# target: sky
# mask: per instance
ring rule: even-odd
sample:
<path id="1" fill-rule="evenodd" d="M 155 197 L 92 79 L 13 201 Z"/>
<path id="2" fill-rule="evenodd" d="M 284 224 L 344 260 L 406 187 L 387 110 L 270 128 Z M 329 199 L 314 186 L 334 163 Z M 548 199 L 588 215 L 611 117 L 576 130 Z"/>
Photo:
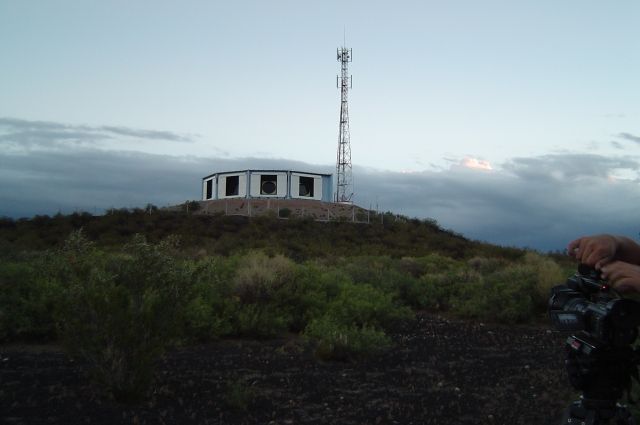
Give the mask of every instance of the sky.
<path id="1" fill-rule="evenodd" d="M 215 172 L 251 168 L 289 168 L 330 173 L 335 171 L 340 94 L 336 87 L 336 48 L 345 45 L 353 50 L 349 107 L 355 204 L 430 219 L 465 236 L 497 244 L 547 250 L 562 250 L 570 240 L 588 233 L 613 232 L 636 238 L 640 231 L 637 209 L 640 198 L 640 109 L 638 76 L 640 69 L 640 5 L 637 1 L 555 0 L 521 1 L 295 1 L 291 0 L 173 1 L 0 0 L 0 216 L 19 217 L 83 210 L 100 213 L 106 208 L 172 204 L 201 197 L 201 178 Z"/>

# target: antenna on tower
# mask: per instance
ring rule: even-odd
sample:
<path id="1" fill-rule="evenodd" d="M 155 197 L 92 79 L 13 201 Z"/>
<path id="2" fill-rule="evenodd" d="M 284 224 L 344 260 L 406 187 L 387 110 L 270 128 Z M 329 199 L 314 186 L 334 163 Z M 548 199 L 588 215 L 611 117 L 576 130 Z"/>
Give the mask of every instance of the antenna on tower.
<path id="1" fill-rule="evenodd" d="M 345 29 L 345 42 L 342 47 L 337 49 L 337 59 L 341 64 L 341 76 L 337 78 L 336 82 L 338 87 L 341 91 L 341 100 L 339 126 L 339 138 L 336 169 L 337 179 L 336 202 L 351 203 L 351 199 L 353 195 L 352 168 L 348 108 L 348 92 L 352 85 L 352 78 L 348 72 L 348 63 L 351 62 L 352 54 L 352 49 L 346 48 L 346 27 Z"/>

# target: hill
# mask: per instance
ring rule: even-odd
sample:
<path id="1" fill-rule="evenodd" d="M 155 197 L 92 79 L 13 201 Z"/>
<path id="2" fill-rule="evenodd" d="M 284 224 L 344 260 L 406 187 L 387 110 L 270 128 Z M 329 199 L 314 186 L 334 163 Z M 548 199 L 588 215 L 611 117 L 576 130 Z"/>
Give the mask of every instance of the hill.
<path id="1" fill-rule="evenodd" d="M 200 423 L 324 423 L 326 417 L 343 424 L 423 421 L 434 417 L 433 423 L 502 423 L 525 417 L 528 423 L 545 423 L 552 416 L 538 417 L 539 408 L 554 400 L 554 411 L 567 403 L 569 395 L 557 376 L 561 367 L 562 341 L 536 324 L 544 317 L 550 288 L 564 280 L 570 271 L 549 257 L 533 252 L 472 241 L 433 222 L 385 213 L 366 223 L 343 220 L 322 221 L 293 210 L 285 217 L 265 211 L 258 216 L 226 215 L 190 202 L 175 209 L 111 210 L 101 217 L 85 213 L 0 220 L 0 378 L 11 391 L 0 391 L 0 422 L 117 423 L 145 422 Z M 13 344 L 53 342 L 44 353 Z M 533 386 L 540 403 L 531 405 Z M 488 402 L 510 397 L 507 403 Z"/>
<path id="2" fill-rule="evenodd" d="M 183 249 L 190 254 L 227 256 L 256 249 L 282 254 L 297 261 L 329 257 L 349 257 L 365 255 L 384 255 L 394 257 L 417 257 L 435 253 L 458 259 L 480 256 L 513 259 L 523 257 L 525 250 L 501 247 L 468 239 L 450 230 L 443 229 L 433 220 L 412 219 L 387 212 L 376 216 L 367 223 L 346 220 L 320 221 L 308 215 L 300 217 L 293 214 L 281 217 L 268 213 L 252 217 L 220 213 L 206 214 L 199 203 L 189 203 L 179 209 L 163 210 L 152 207 L 145 209 L 114 209 L 101 216 L 94 216 L 88 213 L 76 213 L 68 215 L 36 216 L 30 219 L 0 218 L 0 250 L 40 250 L 58 247 L 72 231 L 82 228 L 86 236 L 100 247 L 111 248 L 123 245 L 135 234 L 143 234 L 150 242 L 157 242 L 171 235 L 179 236 Z M 359 209 L 358 214 L 364 219 L 364 210 Z M 191 205 L 191 211 L 187 212 L 187 205 Z"/>

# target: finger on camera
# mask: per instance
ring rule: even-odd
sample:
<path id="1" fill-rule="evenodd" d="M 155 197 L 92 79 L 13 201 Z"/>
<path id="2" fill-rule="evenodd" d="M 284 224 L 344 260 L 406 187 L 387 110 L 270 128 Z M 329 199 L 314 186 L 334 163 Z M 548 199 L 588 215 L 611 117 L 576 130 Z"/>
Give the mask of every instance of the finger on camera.
<path id="1" fill-rule="evenodd" d="M 582 238 L 580 238 L 570 242 L 567 247 L 568 254 L 575 257 L 577 256 L 579 252 L 579 248 Z"/>

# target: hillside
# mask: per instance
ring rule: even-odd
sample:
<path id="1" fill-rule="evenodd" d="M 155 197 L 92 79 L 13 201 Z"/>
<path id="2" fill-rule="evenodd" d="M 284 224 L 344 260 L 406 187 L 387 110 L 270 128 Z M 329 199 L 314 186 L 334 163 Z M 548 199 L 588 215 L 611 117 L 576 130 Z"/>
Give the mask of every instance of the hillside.
<path id="1" fill-rule="evenodd" d="M 188 214 L 185 204 L 182 210 L 160 210 L 155 208 L 127 210 L 111 210 L 101 216 L 94 216 L 88 213 L 75 213 L 71 215 L 37 216 L 31 219 L 0 219 L 0 249 L 6 249 L 38 250 L 56 247 L 74 230 L 82 228 L 87 237 L 102 247 L 117 247 L 128 241 L 135 233 L 144 234 L 149 241 L 157 242 L 171 235 L 179 236 L 182 248 L 193 254 L 230 255 L 253 249 L 262 249 L 272 253 L 280 253 L 297 261 L 314 258 L 371 255 L 385 255 L 393 257 L 417 257 L 435 253 L 459 259 L 481 256 L 514 259 L 522 257 L 524 250 L 500 247 L 467 239 L 452 231 L 443 229 L 433 220 L 411 219 L 389 213 L 378 215 L 368 223 L 343 220 L 329 221 L 318 221 L 308 216 L 299 217 L 294 214 L 286 218 L 278 218 L 271 213 L 254 217 L 218 214 L 203 214 L 204 208 L 192 208 Z M 364 219 L 364 210 L 360 209 L 358 214 Z"/>
<path id="2" fill-rule="evenodd" d="M 574 267 L 534 252 L 471 241 L 428 220 L 410 219 L 387 212 L 366 224 L 345 220 L 319 221 L 292 209 L 286 218 L 266 212 L 257 216 L 228 215 L 191 203 L 172 210 L 112 210 L 100 217 L 82 213 L 0 221 L 0 383 L 0 423 L 104 423 L 319 424 L 404 423 L 549 423 L 573 397 L 562 375 L 563 336 L 548 332 L 545 314 L 550 287 L 562 282 Z"/>

